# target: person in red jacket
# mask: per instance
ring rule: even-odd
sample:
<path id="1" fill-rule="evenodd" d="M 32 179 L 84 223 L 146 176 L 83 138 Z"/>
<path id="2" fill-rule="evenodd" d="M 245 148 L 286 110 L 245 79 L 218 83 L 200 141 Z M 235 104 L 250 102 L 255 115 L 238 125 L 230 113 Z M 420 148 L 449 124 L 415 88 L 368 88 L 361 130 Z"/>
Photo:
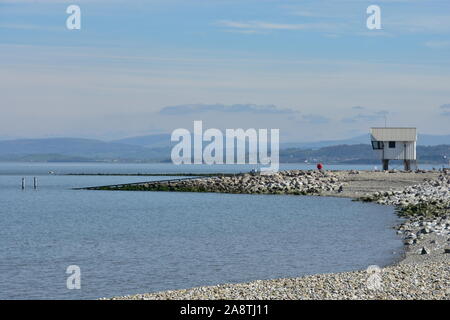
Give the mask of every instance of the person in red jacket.
<path id="1" fill-rule="evenodd" d="M 317 169 L 320 170 L 322 170 L 323 166 L 321 163 L 318 163 L 317 165 Z"/>

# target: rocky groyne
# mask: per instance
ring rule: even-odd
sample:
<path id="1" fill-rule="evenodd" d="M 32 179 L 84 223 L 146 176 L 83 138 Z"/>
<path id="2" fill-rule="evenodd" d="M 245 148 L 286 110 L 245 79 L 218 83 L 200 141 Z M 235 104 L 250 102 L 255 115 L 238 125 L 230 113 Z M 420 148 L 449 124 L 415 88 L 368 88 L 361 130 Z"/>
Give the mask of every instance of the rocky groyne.
<path id="1" fill-rule="evenodd" d="M 230 176 L 222 176 L 173 180 L 157 181 L 135 184 L 130 184 L 92 188 L 90 189 L 107 190 L 140 191 L 166 191 L 189 192 L 208 192 L 231 193 L 260 194 L 285 194 L 308 195 L 318 195 L 324 192 L 339 192 L 343 187 L 344 183 L 340 182 L 336 174 L 332 172 L 292 170 L 290 171 L 284 171 L 268 175 L 254 174 L 247 173 Z"/>

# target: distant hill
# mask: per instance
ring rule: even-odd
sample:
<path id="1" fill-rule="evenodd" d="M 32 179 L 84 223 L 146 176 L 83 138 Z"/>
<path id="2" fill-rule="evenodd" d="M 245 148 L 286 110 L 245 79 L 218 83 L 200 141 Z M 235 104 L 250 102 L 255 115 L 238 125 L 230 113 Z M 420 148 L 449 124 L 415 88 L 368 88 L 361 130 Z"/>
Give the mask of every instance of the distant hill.
<path id="1" fill-rule="evenodd" d="M 317 149 L 304 149 L 294 148 L 282 150 L 280 153 L 280 162 L 286 163 L 291 162 L 295 163 L 308 161 L 309 162 L 343 163 L 352 163 L 362 161 L 370 163 L 376 160 L 378 161 L 370 145 L 364 144 L 358 144 L 354 145 L 346 145 L 330 146 Z"/>
<path id="2" fill-rule="evenodd" d="M 352 138 L 336 140 L 327 140 L 312 142 L 296 142 L 280 143 L 280 149 L 296 148 L 307 149 L 318 149 L 324 147 L 340 145 L 368 144 L 370 140 L 370 136 L 369 133 L 357 136 Z M 135 145 L 150 148 L 155 148 L 170 147 L 170 134 L 157 134 L 153 135 L 139 136 L 110 141 L 116 143 Z M 438 135 L 418 134 L 418 145 L 429 146 L 434 146 L 446 144 L 450 144 L 450 135 Z"/>
<path id="3" fill-rule="evenodd" d="M 68 138 L 24 139 L 0 141 L 0 161 L 102 161 L 137 162 L 165 162 L 170 161 L 171 145 L 169 134 L 154 135 L 128 138 L 109 142 L 91 139 Z M 346 140 L 322 141 L 314 143 L 287 143 L 281 145 L 280 162 L 293 162 L 316 161 L 331 163 L 378 163 L 379 161 L 368 142 L 369 136 L 365 135 Z M 450 158 L 450 141 L 445 145 L 418 146 L 417 151 L 420 163 L 442 163 L 444 155 Z M 423 143 L 436 143 L 440 141 L 447 141 L 447 136 L 436 136 L 424 135 L 419 137 Z M 344 141 L 350 143 L 336 145 L 339 141 Z M 363 139 L 364 143 L 353 143 Z"/>
<path id="4" fill-rule="evenodd" d="M 326 140 L 314 142 L 310 142 L 286 143 L 282 143 L 281 145 L 283 149 L 290 148 L 315 149 L 331 146 L 343 145 L 366 144 L 370 143 L 370 134 L 366 134 L 347 139 L 335 140 Z M 417 144 L 424 146 L 434 146 L 441 145 L 450 144 L 450 135 L 438 135 L 418 134 L 418 139 Z"/>
<path id="5" fill-rule="evenodd" d="M 299 149 L 295 148 L 283 150 L 280 153 L 280 162 L 285 163 L 296 163 L 308 161 L 309 162 L 317 162 L 350 164 L 354 163 L 363 164 L 378 164 L 380 161 L 376 154 L 372 149 L 371 145 L 367 144 L 358 144 L 356 145 L 346 145 L 330 146 L 318 149 Z M 417 154 L 419 163 L 430 163 L 443 164 L 443 155 L 450 159 L 450 145 L 440 145 L 436 146 L 417 146 Z"/>
<path id="6" fill-rule="evenodd" d="M 429 146 L 447 145 L 450 144 L 450 135 L 435 135 L 419 134 L 418 137 L 418 145 Z"/>
<path id="7" fill-rule="evenodd" d="M 12 162 L 10 161 L 19 162 L 93 162 L 106 161 L 108 160 L 95 159 L 84 157 L 66 155 L 56 154 L 29 154 L 25 155 L 19 154 L 10 154 L 8 155 L 0 155 L 0 161 L 5 161 Z"/>
<path id="8" fill-rule="evenodd" d="M 171 144 L 171 134 L 155 134 L 153 135 L 139 136 L 126 138 L 112 141 L 110 142 L 114 143 L 125 144 L 139 146 L 149 148 L 156 148 L 169 147 Z"/>
<path id="9" fill-rule="evenodd" d="M 295 148 L 308 149 L 317 149 L 330 146 L 341 145 L 367 144 L 370 140 L 369 134 L 364 134 L 366 135 L 362 135 L 347 139 L 335 140 L 326 140 L 314 142 L 299 142 L 285 143 L 281 143 L 281 149 Z"/>
<path id="10" fill-rule="evenodd" d="M 31 161 L 34 159 L 47 159 L 46 161 L 62 158 L 68 160 L 68 159 L 101 160 L 136 160 L 157 161 L 162 160 L 167 157 L 167 149 L 163 150 L 157 148 L 150 149 L 139 146 L 118 143 L 106 142 L 98 140 L 73 138 L 50 138 L 46 139 L 22 139 L 16 140 L 0 141 L 0 160 L 16 160 L 25 158 Z"/>

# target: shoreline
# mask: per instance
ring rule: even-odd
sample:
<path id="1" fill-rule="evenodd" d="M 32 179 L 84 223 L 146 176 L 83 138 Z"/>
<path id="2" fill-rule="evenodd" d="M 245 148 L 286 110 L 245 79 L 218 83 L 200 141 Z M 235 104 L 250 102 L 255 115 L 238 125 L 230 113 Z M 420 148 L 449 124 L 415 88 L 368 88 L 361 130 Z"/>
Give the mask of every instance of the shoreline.
<path id="1" fill-rule="evenodd" d="M 315 181 L 334 184 L 329 188 L 321 189 L 320 192 L 302 192 L 302 189 L 280 193 L 275 188 L 275 192 L 254 192 L 277 194 L 301 194 L 349 198 L 359 201 L 373 202 L 384 205 L 392 205 L 396 210 L 396 214 L 405 219 L 401 224 L 393 227 L 404 240 L 404 250 L 399 260 L 388 266 L 377 270 L 375 274 L 381 281 L 381 287 L 371 288 L 372 270 L 361 270 L 337 273 L 319 274 L 295 278 L 260 280 L 243 283 L 218 285 L 117 297 L 110 299 L 232 299 L 250 299 L 398 299 L 450 299 L 450 174 L 446 172 L 424 171 L 416 172 L 369 172 L 347 171 L 327 172 L 327 176 L 322 176 L 315 170 L 312 176 L 307 176 Z M 183 190 L 174 190 L 166 189 L 157 191 L 197 191 L 182 183 Z M 219 192 L 205 189 L 199 192 Z M 197 183 L 201 179 L 189 179 Z M 143 191 L 154 188 L 136 189 Z M 217 186 L 216 182 L 208 186 Z M 129 190 L 118 188 L 112 190 Z M 289 173 L 285 178 L 289 180 Z"/>
<path id="2" fill-rule="evenodd" d="M 240 193 L 249 194 L 278 194 L 311 195 L 342 197 L 355 199 L 370 195 L 376 192 L 385 192 L 395 190 L 400 190 L 405 187 L 421 183 L 428 179 L 436 179 L 440 175 L 440 171 L 425 171 L 413 172 L 391 171 L 387 172 L 377 171 L 335 170 L 326 171 L 308 170 L 281 171 L 272 175 L 263 175 L 247 173 L 231 174 L 207 174 L 203 176 L 194 174 L 184 175 L 188 178 L 141 182 L 79 188 L 87 190 L 130 191 L 155 191 L 188 192 Z"/>

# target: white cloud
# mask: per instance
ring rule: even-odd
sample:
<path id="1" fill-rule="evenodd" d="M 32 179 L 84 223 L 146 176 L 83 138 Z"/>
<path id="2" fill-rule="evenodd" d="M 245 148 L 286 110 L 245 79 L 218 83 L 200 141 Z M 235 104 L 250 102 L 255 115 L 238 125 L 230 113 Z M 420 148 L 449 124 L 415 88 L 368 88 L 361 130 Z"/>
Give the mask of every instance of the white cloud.
<path id="1" fill-rule="evenodd" d="M 0 29 L 7 29 L 26 30 L 41 30 L 54 31 L 58 31 L 65 30 L 64 27 L 66 26 L 60 27 L 53 27 L 37 25 L 27 24 L 0 24 Z"/>
<path id="2" fill-rule="evenodd" d="M 338 28 L 338 24 L 318 23 L 291 24 L 275 23 L 271 22 L 257 21 L 246 21 L 246 22 L 227 20 L 222 20 L 217 22 L 218 25 L 232 29 L 244 30 L 249 31 L 252 33 L 263 30 L 268 31 L 291 30 L 312 30 L 333 31 Z"/>
<path id="3" fill-rule="evenodd" d="M 297 11 L 291 12 L 292 16 L 293 15 L 304 17 L 316 17 L 321 15 L 318 15 L 312 12 L 308 11 L 299 10 Z"/>
<path id="4" fill-rule="evenodd" d="M 226 27 L 242 29 L 251 29 L 258 30 L 256 29 L 275 30 L 298 30 L 305 29 L 305 25 L 299 24 L 280 24 L 257 21 L 243 22 L 224 20 L 217 22 L 221 25 Z"/>
<path id="5" fill-rule="evenodd" d="M 396 17 L 398 16 L 390 16 L 389 19 L 385 19 L 383 23 L 384 27 L 382 28 L 393 32 L 412 33 L 444 34 L 450 33 L 450 15 L 435 15 L 415 13 L 411 13 L 406 15 Z"/>
<path id="6" fill-rule="evenodd" d="M 209 53 L 180 51 L 161 57 L 132 52 L 128 48 L 120 49 L 101 48 L 41 46 L 0 45 L 0 86 L 3 90 L 2 105 L 8 106 L 0 118 L 0 134 L 46 134 L 51 130 L 56 133 L 70 135 L 77 130 L 92 133 L 110 130 L 111 127 L 119 127 L 123 130 L 142 130 L 154 126 L 165 128 L 174 125 L 181 127 L 186 125 L 186 117 L 153 117 L 164 105 L 192 104 L 199 101 L 218 102 L 227 105 L 250 102 L 258 105 L 275 104 L 301 112 L 300 116 L 292 117 L 287 114 L 258 114 L 258 119 L 222 112 L 220 117 L 207 118 L 211 127 L 219 127 L 224 123 L 239 127 L 273 127 L 276 118 L 276 126 L 296 137 L 303 135 L 305 140 L 322 134 L 325 139 L 332 135 L 337 137 L 345 131 L 359 128 L 366 130 L 366 123 L 362 121 L 355 123 L 336 123 L 336 119 L 352 115 L 347 107 L 360 104 L 376 110 L 392 108 L 403 116 L 391 120 L 397 125 L 419 125 L 428 130 L 446 130 L 448 118 L 425 112 L 427 105 L 439 105 L 447 101 L 450 76 L 447 65 L 418 65 L 375 63 L 354 60 L 281 58 L 275 56 L 271 59 L 256 54 L 235 56 L 224 53 L 213 56 Z M 329 131 L 315 124 L 324 120 L 313 115 L 331 118 Z M 303 122 L 292 124 L 291 118 L 298 118 Z M 122 121 L 127 114 L 127 122 Z"/>
<path id="7" fill-rule="evenodd" d="M 10 4 L 40 4 L 38 3 L 47 4 L 58 4 L 62 3 L 73 4 L 74 2 L 78 3 L 83 2 L 106 2 L 106 1 L 110 2 L 112 0 L 76 0 L 78 1 L 70 0 L 0 0 L 0 5 L 1 3 Z"/>
<path id="8" fill-rule="evenodd" d="M 441 48 L 450 47 L 450 41 L 436 41 L 432 40 L 434 41 L 429 41 L 424 44 L 426 46 L 430 48 Z"/>
<path id="9" fill-rule="evenodd" d="M 230 105 L 218 104 L 186 104 L 182 105 L 172 106 L 165 107 L 159 111 L 160 114 L 175 115 L 192 114 L 196 114 L 209 112 L 230 113 L 239 113 L 262 114 L 267 114 L 271 115 L 276 114 L 292 114 L 297 112 L 293 110 L 285 108 L 280 108 L 274 105 L 239 104 Z"/>

